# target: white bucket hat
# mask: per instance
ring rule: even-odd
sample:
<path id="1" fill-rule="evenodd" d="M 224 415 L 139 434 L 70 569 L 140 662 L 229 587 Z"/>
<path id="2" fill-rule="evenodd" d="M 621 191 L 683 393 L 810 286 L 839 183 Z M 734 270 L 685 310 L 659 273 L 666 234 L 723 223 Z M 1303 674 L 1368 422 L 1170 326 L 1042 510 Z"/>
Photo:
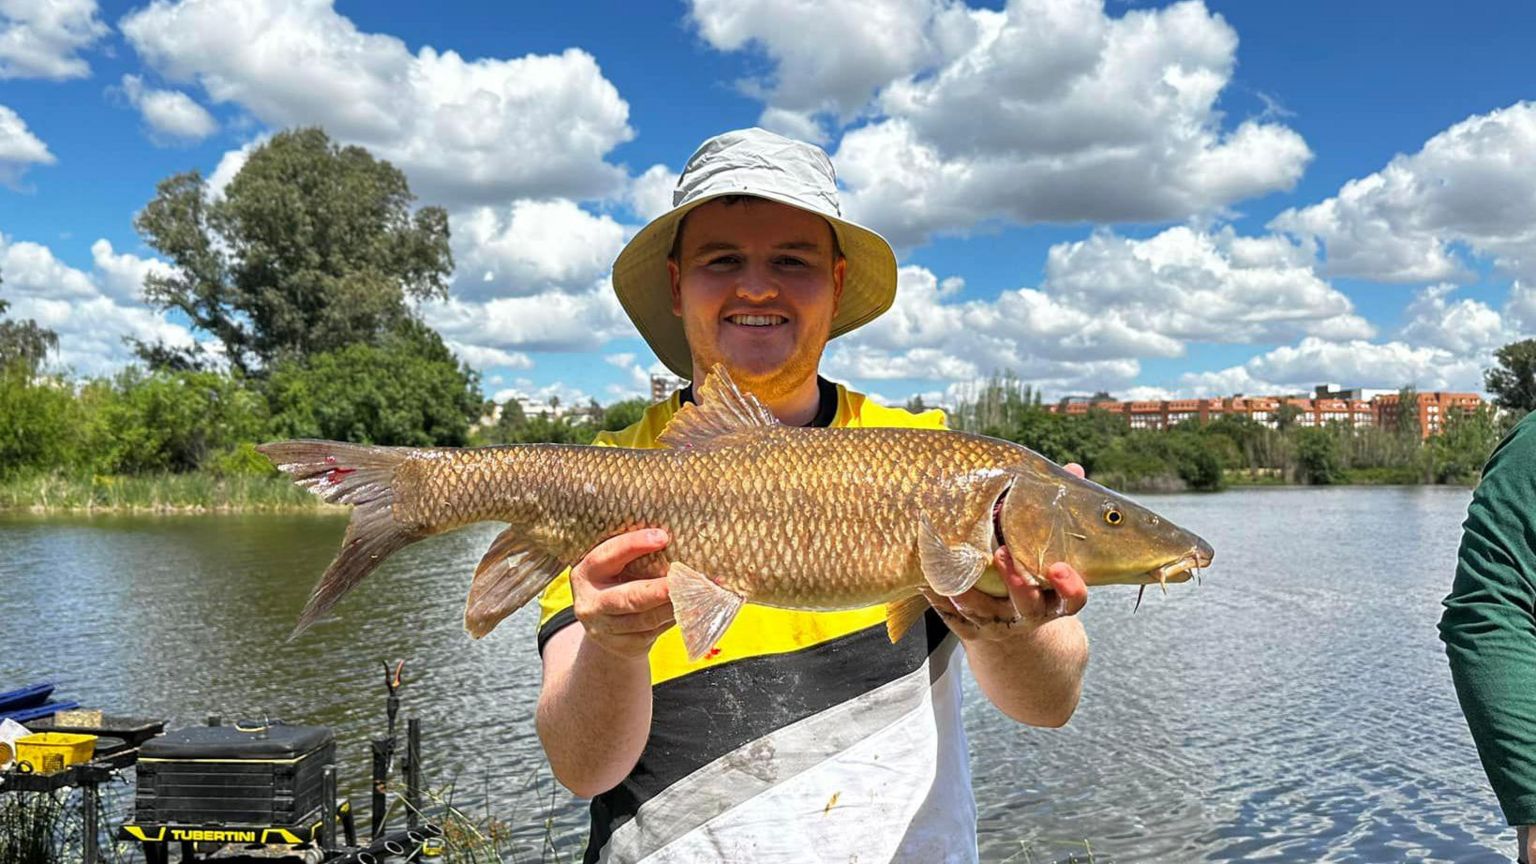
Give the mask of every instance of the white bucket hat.
<path id="1" fill-rule="evenodd" d="M 682 378 L 692 378 L 692 360 L 681 320 L 673 311 L 667 262 L 681 219 L 694 208 L 716 197 L 747 194 L 799 208 L 825 218 L 831 225 L 846 261 L 843 291 L 829 335 L 834 338 L 863 325 L 886 311 L 894 301 L 897 283 L 896 259 L 888 242 L 876 232 L 842 218 L 833 166 L 822 148 L 756 128 L 724 133 L 705 142 L 687 161 L 673 194 L 673 209 L 651 221 L 629 241 L 614 262 L 612 281 L 620 303 L 659 359 Z"/>

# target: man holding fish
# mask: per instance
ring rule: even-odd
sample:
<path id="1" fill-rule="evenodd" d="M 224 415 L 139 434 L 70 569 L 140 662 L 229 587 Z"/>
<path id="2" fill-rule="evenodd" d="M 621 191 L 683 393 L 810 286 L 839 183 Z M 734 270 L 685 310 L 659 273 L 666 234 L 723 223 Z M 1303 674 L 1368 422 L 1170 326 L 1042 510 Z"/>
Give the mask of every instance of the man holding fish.
<path id="1" fill-rule="evenodd" d="M 932 622 L 916 651 L 871 637 L 862 653 L 838 650 L 865 631 L 883 633 L 883 609 L 827 613 L 765 608 L 738 624 L 735 643 L 693 663 L 683 656 L 665 575 L 636 578 L 625 568 L 668 545 L 666 530 L 637 530 L 603 541 L 546 594 L 540 639 L 545 675 L 537 725 L 556 776 L 576 793 L 595 798 L 591 860 L 698 860 L 732 850 L 727 860 L 842 860 L 862 849 L 862 860 L 975 860 L 975 830 L 954 657 Z M 696 383 L 717 363 L 787 426 L 871 425 L 938 426 L 936 411 L 920 417 L 882 408 L 817 376 L 828 337 L 850 330 L 889 308 L 897 286 L 894 255 L 878 235 L 840 219 L 831 165 L 819 148 L 750 129 L 709 140 L 690 161 L 677 187 L 677 206 L 638 234 L 615 263 L 614 285 L 636 325 L 668 366 Z M 1008 591 L 998 598 L 974 587 L 956 596 L 924 595 L 961 642 L 981 689 L 998 708 L 1019 721 L 1052 727 L 1067 722 L 1077 703 L 1089 647 L 1076 613 L 1087 601 L 1084 580 L 1064 563 L 1048 568 L 1041 586 L 1011 565 L 1006 548 L 998 548 L 995 567 Z M 816 765 L 784 747 L 820 736 L 828 715 L 853 715 L 872 694 L 920 671 L 924 686 L 910 690 L 908 713 L 885 728 L 870 723 L 842 750 L 814 747 Z M 654 434 L 693 393 L 691 387 L 609 442 L 654 447 Z M 806 693 L 780 693 L 785 687 L 837 693 L 808 708 Z M 723 740 L 689 749 L 686 738 L 707 730 Z M 693 798 L 683 808 L 668 800 L 682 794 Z M 687 728 L 655 729 L 664 720 Z"/>
<path id="2" fill-rule="evenodd" d="M 544 672 L 537 728 L 557 779 L 593 803 L 587 861 L 976 861 L 976 817 L 961 710 L 961 655 L 987 698 L 1009 717 L 1033 725 L 1060 726 L 1075 710 L 1089 651 L 1078 613 L 1089 585 L 1184 581 L 1213 557 L 1208 544 L 1149 511 L 1014 443 L 943 430 L 942 415 L 887 408 L 816 374 L 826 343 L 889 309 L 897 289 L 895 256 L 881 236 L 841 217 L 832 165 L 820 148 L 754 129 L 713 137 L 688 160 L 670 210 L 637 233 L 614 263 L 613 283 L 623 306 L 662 362 L 695 384 L 650 409 L 637 424 L 586 447 L 535 445 L 470 450 L 387 448 L 318 441 L 280 442 L 260 448 L 299 483 L 328 500 L 356 505 L 341 549 L 314 591 L 298 625 L 307 628 L 394 551 L 431 535 L 489 519 L 507 524 L 476 567 L 465 612 L 465 628 L 477 639 L 536 596 L 542 605 L 538 641 Z"/>

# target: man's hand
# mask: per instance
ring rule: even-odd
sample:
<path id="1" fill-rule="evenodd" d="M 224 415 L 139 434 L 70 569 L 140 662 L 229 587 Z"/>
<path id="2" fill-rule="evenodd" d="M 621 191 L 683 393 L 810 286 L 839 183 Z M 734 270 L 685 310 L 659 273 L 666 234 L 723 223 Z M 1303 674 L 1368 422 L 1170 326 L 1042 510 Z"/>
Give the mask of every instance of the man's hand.
<path id="1" fill-rule="evenodd" d="M 663 570 L 658 559 L 637 564 L 645 556 L 663 548 L 670 542 L 667 532 L 660 529 L 642 529 L 615 536 L 597 545 L 572 569 L 570 580 L 573 597 L 573 612 L 584 628 L 587 641 L 616 656 L 633 659 L 645 657 L 656 639 L 675 623 Z"/>
<path id="2" fill-rule="evenodd" d="M 1528 864 L 1528 862 L 1536 862 L 1536 826 L 1530 825 L 1517 826 L 1518 854 L 1517 860 L 1522 864 Z"/>
<path id="3" fill-rule="evenodd" d="M 1006 547 L 1001 547 L 995 552 L 994 563 L 1008 592 L 1008 597 L 998 598 L 975 588 L 954 597 L 944 597 L 926 589 L 922 592 L 954 633 L 963 640 L 993 641 L 1031 633 L 1042 624 L 1059 617 L 1077 614 L 1087 603 L 1087 589 L 1082 577 L 1069 565 L 1058 562 L 1049 566 L 1045 575 L 1050 587 L 1040 586 L 1017 565 Z M 1085 476 L 1082 467 L 1074 462 L 1064 468 L 1079 477 Z"/>
<path id="4" fill-rule="evenodd" d="M 998 640 L 1031 633 L 1042 624 L 1066 615 L 1075 615 L 1087 602 L 1087 589 L 1082 577 L 1066 563 L 1055 563 L 1048 568 L 1049 587 L 1040 587 L 1014 564 L 1006 546 L 997 550 L 994 562 L 1009 593 L 1008 597 L 998 598 L 975 588 L 954 597 L 944 597 L 924 589 L 924 594 L 952 631 L 963 640 Z"/>

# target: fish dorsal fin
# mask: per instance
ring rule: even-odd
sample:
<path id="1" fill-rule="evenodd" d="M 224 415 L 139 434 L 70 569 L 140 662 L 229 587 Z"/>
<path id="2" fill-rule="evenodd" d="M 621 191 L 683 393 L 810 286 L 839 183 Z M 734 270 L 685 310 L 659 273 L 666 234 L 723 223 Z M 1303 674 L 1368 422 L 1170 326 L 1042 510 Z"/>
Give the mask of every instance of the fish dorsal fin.
<path id="1" fill-rule="evenodd" d="M 723 437 L 735 432 L 778 425 L 778 420 L 754 395 L 740 391 L 722 364 L 715 364 L 696 391 L 696 403 L 684 405 L 670 420 L 656 440 L 666 447 L 698 447 L 716 443 Z"/>

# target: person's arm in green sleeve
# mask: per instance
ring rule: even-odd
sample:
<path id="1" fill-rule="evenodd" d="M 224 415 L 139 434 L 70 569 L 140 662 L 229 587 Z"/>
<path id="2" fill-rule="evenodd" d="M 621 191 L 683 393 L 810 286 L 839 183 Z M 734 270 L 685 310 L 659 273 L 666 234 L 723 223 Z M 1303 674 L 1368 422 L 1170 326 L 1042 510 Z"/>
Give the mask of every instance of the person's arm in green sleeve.
<path id="1" fill-rule="evenodd" d="M 1489 781 L 1511 826 L 1536 825 L 1536 416 L 1524 419 L 1492 455 L 1467 513 L 1453 589 L 1445 601 L 1440 627 L 1460 703 Z M 1520 831 L 1521 846 L 1528 846 L 1536 832 Z M 1524 857 L 1534 850 L 1521 848 Z"/>

